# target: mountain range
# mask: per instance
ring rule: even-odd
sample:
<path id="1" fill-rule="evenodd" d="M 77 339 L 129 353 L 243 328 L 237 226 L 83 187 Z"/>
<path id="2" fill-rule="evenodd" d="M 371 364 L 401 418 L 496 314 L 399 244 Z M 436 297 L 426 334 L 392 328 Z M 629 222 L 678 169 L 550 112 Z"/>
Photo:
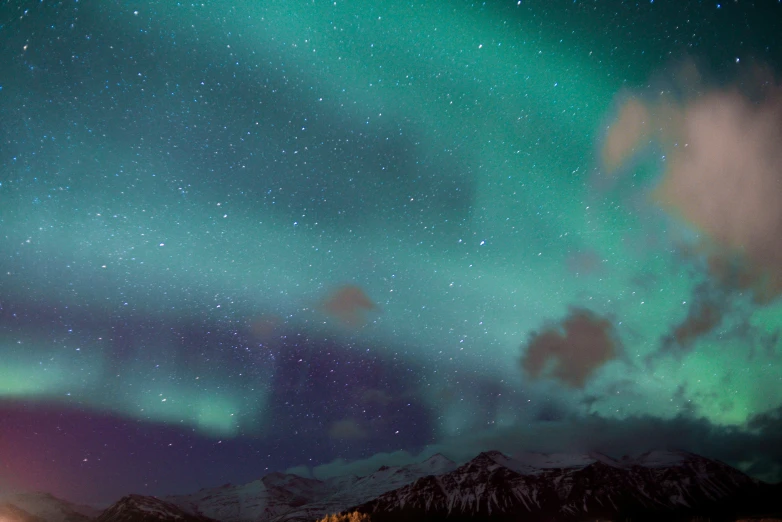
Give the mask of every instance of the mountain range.
<path id="1" fill-rule="evenodd" d="M 410 520 L 475 521 L 481 520 L 502 521 L 520 520 L 528 522 L 621 520 L 644 521 L 701 521 L 782 520 L 782 484 L 771 485 L 754 479 L 736 469 L 718 461 L 682 451 L 655 451 L 631 458 L 614 459 L 602 454 L 557 454 L 523 453 L 512 457 L 490 450 L 459 466 L 439 453 L 420 463 L 391 467 L 384 466 L 364 477 L 342 476 L 321 480 L 274 472 L 247 484 L 204 489 L 192 494 L 160 498 L 129 494 L 103 511 L 72 504 L 44 493 L 13 495 L 0 499 L 0 522 L 313 522 L 332 514 L 366 513 L 372 521 Z"/>

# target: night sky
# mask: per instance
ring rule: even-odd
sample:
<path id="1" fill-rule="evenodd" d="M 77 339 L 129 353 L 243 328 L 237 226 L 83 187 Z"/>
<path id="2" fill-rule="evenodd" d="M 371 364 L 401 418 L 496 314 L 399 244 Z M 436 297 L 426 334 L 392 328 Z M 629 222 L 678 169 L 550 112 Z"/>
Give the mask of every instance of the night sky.
<path id="1" fill-rule="evenodd" d="M 0 492 L 44 490 L 73 501 L 107 504 L 130 492 L 163 495 L 252 480 L 276 470 L 321 477 L 414 461 L 439 451 L 459 461 L 483 451 L 602 451 L 615 455 L 676 447 L 719 459 L 766 480 L 782 479 L 782 49 L 779 36 L 780 1 L 418 0 L 208 1 L 45 0 L 6 2 L 0 8 Z"/>

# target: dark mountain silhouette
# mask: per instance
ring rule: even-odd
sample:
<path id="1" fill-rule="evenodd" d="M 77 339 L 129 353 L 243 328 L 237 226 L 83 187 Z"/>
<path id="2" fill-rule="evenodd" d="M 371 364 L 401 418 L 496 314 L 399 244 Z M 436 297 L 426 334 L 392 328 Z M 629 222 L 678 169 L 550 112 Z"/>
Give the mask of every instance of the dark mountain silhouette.
<path id="1" fill-rule="evenodd" d="M 782 484 L 771 485 L 754 479 L 724 463 L 690 453 L 677 451 L 654 451 L 632 458 L 615 459 L 598 453 L 576 455 L 528 453 L 511 458 L 497 451 L 488 451 L 460 466 L 438 454 L 420 463 L 403 466 L 383 466 L 365 477 L 345 476 L 321 480 L 275 472 L 242 486 L 227 485 L 163 499 L 135 494 L 124 497 L 94 518 L 88 515 L 89 508 L 74 505 L 44 494 L 10 497 L 0 507 L 1 522 L 158 522 L 313 522 L 335 514 L 345 521 L 368 516 L 372 522 L 400 521 L 523 521 L 528 522 L 613 521 L 730 522 L 749 520 L 782 522 Z M 13 499 L 28 499 L 24 505 L 14 504 Z"/>

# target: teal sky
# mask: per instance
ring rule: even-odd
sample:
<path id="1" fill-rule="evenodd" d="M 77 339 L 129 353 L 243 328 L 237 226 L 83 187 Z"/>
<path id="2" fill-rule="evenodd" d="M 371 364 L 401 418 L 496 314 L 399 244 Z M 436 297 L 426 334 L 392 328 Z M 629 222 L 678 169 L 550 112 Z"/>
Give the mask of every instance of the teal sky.
<path id="1" fill-rule="evenodd" d="M 639 418 L 704 424 L 715 434 L 762 434 L 752 421 L 782 406 L 779 330 L 782 326 L 780 299 L 759 303 L 751 288 L 724 283 L 707 269 L 702 245 L 713 245 L 708 228 L 660 205 L 651 195 L 674 163 L 665 142 L 649 136 L 617 172 L 609 172 L 600 155 L 627 99 L 676 100 L 681 114 L 705 95 L 747 85 L 754 64 L 779 71 L 779 47 L 768 23 L 781 9 L 774 1 L 761 8 L 725 2 L 564 2 L 338 2 L 126 2 L 24 3 L 2 7 L 0 75 L 0 407 L 31 418 L 15 433 L 17 446 L 33 456 L 40 442 L 28 435 L 58 412 L 164 433 L 179 430 L 203 443 L 249 445 L 256 456 L 241 462 L 224 459 L 217 478 L 238 482 L 264 469 L 364 459 L 376 453 L 456 447 L 467 435 L 486 434 L 475 447 L 516 432 L 556 431 L 564 449 L 604 449 L 609 439 L 584 441 L 563 432 L 595 418 L 630 431 Z M 91 492 L 45 476 L 45 462 L 15 480 L 19 460 L 9 459 L 2 468 L 9 488 L 44 488 L 82 499 L 102 498 L 132 484 L 118 481 Z M 763 476 L 779 470 L 779 457 L 718 447 L 703 448 Z M 108 477 L 103 465 L 85 466 L 75 453 L 107 451 L 84 446 L 54 465 L 84 477 Z M 152 492 L 191 488 L 193 471 L 183 464 L 169 483 L 145 485 Z M 687 63 L 701 71 L 699 81 L 682 80 Z M 189 459 L 221 459 L 208 449 Z M 568 331 L 569 317 L 590 331 Z M 658 445 L 687 445 L 687 437 Z M 536 352 L 547 359 L 534 371 Z"/>

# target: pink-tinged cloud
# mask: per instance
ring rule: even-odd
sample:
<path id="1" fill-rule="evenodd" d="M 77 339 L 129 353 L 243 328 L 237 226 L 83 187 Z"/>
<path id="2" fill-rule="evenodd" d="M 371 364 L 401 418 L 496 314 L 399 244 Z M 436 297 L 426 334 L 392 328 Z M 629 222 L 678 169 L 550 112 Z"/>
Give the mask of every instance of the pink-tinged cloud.
<path id="1" fill-rule="evenodd" d="M 522 367 L 531 378 L 551 377 L 574 388 L 583 388 L 590 377 L 602 366 L 618 356 L 621 347 L 613 332 L 612 322 L 585 309 L 573 308 L 561 323 L 531 335 L 521 360 Z"/>
<path id="2" fill-rule="evenodd" d="M 251 332 L 255 338 L 262 342 L 268 342 L 274 339 L 274 337 L 283 323 L 283 318 L 275 314 L 264 314 L 256 317 L 251 320 L 249 326 Z"/>
<path id="3" fill-rule="evenodd" d="M 736 88 L 715 89 L 693 98 L 675 102 L 663 96 L 655 100 L 630 98 L 619 111 L 616 120 L 610 125 L 601 154 L 606 172 L 611 173 L 644 147 L 646 142 L 653 141 L 662 149 L 666 157 L 664 173 L 652 197 L 654 201 L 671 214 L 698 230 L 706 240 L 697 249 L 707 257 L 712 276 L 724 286 L 751 290 L 757 302 L 766 304 L 782 293 L 782 87 L 766 75 L 759 75 Z"/>
<path id="4" fill-rule="evenodd" d="M 615 119 L 611 124 L 601 150 L 601 159 L 603 164 L 607 169 L 608 173 L 612 173 L 636 154 L 644 145 L 654 133 L 651 109 L 641 100 L 634 98 L 629 98 L 621 106 Z"/>
<path id="5" fill-rule="evenodd" d="M 367 313 L 377 310 L 379 308 L 375 304 L 360 287 L 353 285 L 345 285 L 333 292 L 324 299 L 321 305 L 322 311 L 332 318 L 336 319 L 345 326 L 359 326 L 365 323 L 367 319 Z"/>

